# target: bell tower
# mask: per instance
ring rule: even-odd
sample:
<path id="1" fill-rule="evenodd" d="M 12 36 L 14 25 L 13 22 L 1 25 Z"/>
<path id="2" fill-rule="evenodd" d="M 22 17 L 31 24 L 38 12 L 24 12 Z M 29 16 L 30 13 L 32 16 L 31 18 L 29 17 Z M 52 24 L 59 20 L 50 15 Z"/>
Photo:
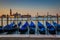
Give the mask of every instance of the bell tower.
<path id="1" fill-rule="evenodd" d="M 10 16 L 12 16 L 12 9 L 10 9 Z"/>

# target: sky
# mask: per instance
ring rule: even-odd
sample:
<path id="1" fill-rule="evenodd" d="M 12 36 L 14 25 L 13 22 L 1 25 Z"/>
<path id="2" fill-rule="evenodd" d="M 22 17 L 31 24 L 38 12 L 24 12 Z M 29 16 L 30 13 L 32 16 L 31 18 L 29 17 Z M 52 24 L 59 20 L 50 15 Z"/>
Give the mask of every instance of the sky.
<path id="1" fill-rule="evenodd" d="M 33 16 L 37 15 L 37 11 L 39 14 L 40 15 L 47 15 L 47 12 L 49 12 L 49 15 L 56 15 L 56 13 L 60 14 L 60 0 L 0 0 L 0 15 L 5 14 L 9 14 L 9 10 L 12 9 L 13 14 L 17 12 L 23 15 L 27 14 L 28 13 Z"/>

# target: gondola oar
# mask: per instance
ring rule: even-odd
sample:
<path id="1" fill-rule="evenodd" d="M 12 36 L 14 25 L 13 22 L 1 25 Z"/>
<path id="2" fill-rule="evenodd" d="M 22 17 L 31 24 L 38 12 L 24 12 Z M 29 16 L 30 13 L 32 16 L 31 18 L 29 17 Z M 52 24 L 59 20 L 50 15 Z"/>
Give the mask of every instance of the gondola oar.
<path id="1" fill-rule="evenodd" d="M 41 24 L 38 20 L 38 30 L 40 34 L 45 34 L 45 28 L 43 24 Z"/>
<path id="2" fill-rule="evenodd" d="M 56 30 L 53 25 L 49 24 L 51 23 L 46 22 L 46 25 L 48 30 L 50 34 L 56 34 Z"/>
<path id="3" fill-rule="evenodd" d="M 28 30 L 28 25 L 29 25 L 27 21 L 26 22 L 23 26 L 22 24 L 22 28 L 21 26 L 19 29 L 20 34 L 25 34 Z"/>
<path id="4" fill-rule="evenodd" d="M 53 22 L 53 24 L 58 32 L 59 30 L 60 32 L 60 24 L 58 24 L 55 22 Z"/>
<path id="5" fill-rule="evenodd" d="M 29 33 L 31 34 L 35 34 L 35 27 L 36 27 L 34 23 L 33 24 L 32 20 L 29 26 Z"/>

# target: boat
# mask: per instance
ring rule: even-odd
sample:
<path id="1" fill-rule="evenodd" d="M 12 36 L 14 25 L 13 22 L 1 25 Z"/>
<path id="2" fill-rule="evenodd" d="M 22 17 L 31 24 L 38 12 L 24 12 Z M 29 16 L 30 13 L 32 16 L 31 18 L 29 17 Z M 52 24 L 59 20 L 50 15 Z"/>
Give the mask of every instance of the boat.
<path id="1" fill-rule="evenodd" d="M 0 26 L 0 33 L 1 33 L 5 32 L 3 30 L 3 28 L 4 27 Z"/>
<path id="2" fill-rule="evenodd" d="M 24 25 L 22 25 L 19 29 L 20 34 L 25 34 L 28 30 L 28 25 L 29 25 L 27 21 L 26 21 Z"/>
<path id="3" fill-rule="evenodd" d="M 12 33 L 16 31 L 17 27 L 17 25 L 13 22 L 5 26 L 4 27 L 4 32 Z"/>
<path id="4" fill-rule="evenodd" d="M 31 34 L 35 34 L 35 27 L 36 27 L 34 23 L 33 24 L 32 20 L 29 26 L 29 33 Z"/>
<path id="5" fill-rule="evenodd" d="M 47 29 L 50 34 L 56 34 L 56 30 L 53 25 L 49 24 L 51 23 L 46 22 Z"/>
<path id="6" fill-rule="evenodd" d="M 59 30 L 60 32 L 60 24 L 59 24 L 55 22 L 53 22 L 53 24 L 58 32 Z"/>
<path id="7" fill-rule="evenodd" d="M 41 24 L 38 20 L 38 30 L 40 34 L 45 34 L 45 30 L 46 30 L 43 24 Z"/>

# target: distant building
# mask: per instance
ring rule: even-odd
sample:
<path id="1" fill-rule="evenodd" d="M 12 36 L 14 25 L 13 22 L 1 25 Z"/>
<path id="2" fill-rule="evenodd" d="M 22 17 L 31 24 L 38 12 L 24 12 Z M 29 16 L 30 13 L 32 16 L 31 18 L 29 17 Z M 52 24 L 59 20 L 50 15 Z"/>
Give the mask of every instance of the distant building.
<path id="1" fill-rule="evenodd" d="M 52 15 L 51 17 L 58 17 L 53 15 Z"/>
<path id="2" fill-rule="evenodd" d="M 58 17 L 54 15 L 47 15 L 49 16 L 45 16 L 48 17 Z"/>
<path id="3" fill-rule="evenodd" d="M 43 16 L 37 16 L 40 17 L 45 17 Z"/>
<path id="4" fill-rule="evenodd" d="M 8 15 L 3 15 L 0 17 L 6 18 L 7 16 Z"/>
<path id="5" fill-rule="evenodd" d="M 21 17 L 21 13 L 20 15 L 17 11 L 16 13 L 12 15 L 15 17 Z"/>
<path id="6" fill-rule="evenodd" d="M 12 16 L 12 9 L 10 9 L 10 16 Z"/>
<path id="7" fill-rule="evenodd" d="M 48 15 L 45 17 L 52 17 L 52 15 Z"/>
<path id="8" fill-rule="evenodd" d="M 21 15 L 21 18 L 30 18 L 32 16 L 30 15 Z"/>
<path id="9" fill-rule="evenodd" d="M 12 9 L 10 9 L 10 17 L 21 17 L 21 13 L 20 15 L 17 11 L 15 14 L 12 14 Z"/>

